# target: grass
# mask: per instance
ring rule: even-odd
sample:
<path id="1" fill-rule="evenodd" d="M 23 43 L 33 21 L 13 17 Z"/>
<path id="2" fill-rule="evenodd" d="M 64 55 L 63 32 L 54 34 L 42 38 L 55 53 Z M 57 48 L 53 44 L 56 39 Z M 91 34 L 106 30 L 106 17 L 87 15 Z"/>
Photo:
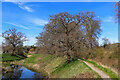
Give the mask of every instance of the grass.
<path id="1" fill-rule="evenodd" d="M 31 56 L 19 62 L 17 60 L 15 64 L 22 65 L 34 71 L 36 71 L 44 74 L 44 72 L 46 76 L 47 75 L 51 78 L 74 78 L 74 77 L 87 71 L 88 72 L 91 74 L 94 74 L 93 76 L 95 77 L 93 78 L 100 78 L 100 76 L 92 70 L 82 62 L 77 60 L 73 60 L 71 63 L 67 64 L 66 59 L 65 57 L 51 55 L 49 54 L 32 54 Z"/>
<path id="2" fill-rule="evenodd" d="M 88 66 L 89 70 L 90 70 L 98 75 L 100 75 L 93 70 L 86 64 L 83 62 L 84 66 L 85 64 L 87 68 Z M 100 79 L 98 80 L 102 80 L 100 76 L 96 77 Z"/>
<path id="3" fill-rule="evenodd" d="M 111 70 L 112 69 L 106 68 L 105 68 L 95 62 L 88 60 L 84 60 L 92 64 L 96 67 L 103 71 L 104 72 L 108 75 L 111 77 L 109 78 L 118 78 L 118 75 Z"/>
<path id="4" fill-rule="evenodd" d="M 33 64 L 39 64 L 41 68 L 43 68 L 49 73 L 53 72 L 55 69 L 57 67 L 62 64 L 62 61 L 64 61 L 64 58 L 58 57 L 55 58 L 53 55 L 47 54 L 34 54 L 30 57 L 25 59 L 25 63 L 28 64 L 32 63 Z"/>
<path id="5" fill-rule="evenodd" d="M 36 63 L 36 58 L 40 56 L 37 54 L 32 54 L 32 56 L 28 58 L 25 59 L 25 63 Z"/>
<path id="6" fill-rule="evenodd" d="M 99 78 L 101 77 L 88 66 L 83 62 L 81 61 L 75 60 L 74 59 L 71 63 L 67 64 L 65 57 L 56 57 L 52 55 L 48 54 L 30 54 L 33 55 L 29 57 L 25 59 L 24 58 L 24 62 L 19 63 L 22 64 L 27 67 L 31 69 L 32 70 L 41 72 L 39 71 L 43 70 L 41 71 L 46 70 L 44 71 L 48 73 L 50 77 L 65 78 L 71 78 L 75 77 L 75 76 L 83 73 L 87 71 L 88 72 L 91 74 L 94 74 L 94 78 Z M 105 72 L 107 74 L 112 78 L 118 78 L 118 77 L 114 72 L 107 68 L 105 68 L 92 61 L 86 60 L 87 62 L 91 63 L 96 67 L 97 67 L 101 70 Z M 15 55 L 17 56 L 11 56 L 11 55 L 7 53 L 8 54 L 3 54 L 2 57 L 3 57 L 3 61 L 11 61 L 18 60 L 22 59 L 22 57 Z M 37 66 L 34 65 L 37 64 Z M 43 63 L 44 65 L 44 66 L 42 65 Z"/>
<path id="7" fill-rule="evenodd" d="M 1 57 L 2 55 L 2 60 L 3 62 L 8 61 L 12 61 L 24 59 L 25 57 L 20 56 L 18 55 L 14 55 L 14 56 L 8 53 L 4 53 L 0 55 Z"/>
<path id="8" fill-rule="evenodd" d="M 73 60 L 72 62 L 68 64 L 65 57 L 56 56 L 48 54 L 28 54 L 31 55 L 31 56 L 21 61 L 16 61 L 19 60 L 23 57 L 17 56 L 12 56 L 9 54 L 4 54 L 2 55 L 4 60 L 5 61 L 9 61 L 16 60 L 15 63 L 15 64 L 22 65 L 28 68 L 33 71 L 38 71 L 36 72 L 45 73 L 43 74 L 47 75 L 52 78 L 73 78 L 80 74 L 82 74 L 86 72 L 86 71 L 90 73 L 91 74 L 94 74 L 92 75 L 93 77 L 94 78 L 100 78 L 100 76 L 96 73 L 83 62 L 77 60 Z"/>
<path id="9" fill-rule="evenodd" d="M 28 53 L 25 55 L 33 55 L 33 53 Z M 35 53 L 34 52 L 34 54 L 35 54 Z"/>
<path id="10" fill-rule="evenodd" d="M 61 57 L 57 57 L 53 59 L 49 62 L 51 63 L 47 63 L 46 67 L 45 65 L 45 70 L 50 73 L 54 72 L 58 66 L 59 67 L 61 65 L 63 65 L 65 61 L 65 59 Z"/>
<path id="11" fill-rule="evenodd" d="M 45 62 L 46 61 L 52 57 L 52 55 L 46 54 L 32 54 L 32 56 L 28 58 L 25 59 L 25 63 L 37 63 L 41 61 Z"/>
<path id="12" fill-rule="evenodd" d="M 40 62 L 40 60 L 45 62 L 46 61 L 50 59 L 51 57 L 52 59 L 52 55 L 44 55 L 46 56 L 42 56 L 44 57 L 39 60 Z"/>
<path id="13" fill-rule="evenodd" d="M 73 60 L 72 62 L 68 64 L 65 62 L 64 63 L 64 64 L 57 68 L 52 74 L 53 76 L 61 78 L 72 78 L 81 73 L 85 73 L 83 72 L 87 71 L 94 74 L 94 78 L 99 78 L 101 77 L 92 70 L 87 67 L 89 66 L 87 66 L 82 62 L 77 60 Z"/>

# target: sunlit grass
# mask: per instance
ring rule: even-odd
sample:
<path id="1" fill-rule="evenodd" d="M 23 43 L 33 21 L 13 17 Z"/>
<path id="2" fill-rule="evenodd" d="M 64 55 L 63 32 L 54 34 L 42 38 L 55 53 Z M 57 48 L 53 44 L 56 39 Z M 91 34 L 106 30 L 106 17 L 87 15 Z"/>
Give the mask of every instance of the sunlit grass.
<path id="1" fill-rule="evenodd" d="M 64 61 L 65 63 L 65 58 L 59 57 L 57 57 L 53 59 L 49 62 L 51 63 L 47 63 L 46 67 L 45 65 L 45 70 L 47 70 L 47 72 L 51 73 L 55 71 L 57 67 L 61 67 L 59 66 L 63 65 Z"/>
<path id="2" fill-rule="evenodd" d="M 25 57 L 20 56 L 18 55 L 14 55 L 14 56 L 8 53 L 4 53 L 0 55 L 2 55 L 2 61 L 12 61 L 24 59 Z"/>
<path id="3" fill-rule="evenodd" d="M 46 54 L 32 54 L 32 56 L 28 58 L 25 59 L 25 63 L 36 63 L 41 61 L 45 62 L 46 61 L 52 57 L 52 55 Z"/>
<path id="4" fill-rule="evenodd" d="M 85 71 L 89 72 L 94 74 L 94 78 L 100 78 L 100 76 L 91 69 L 85 64 L 82 62 L 77 60 L 73 60 L 72 62 L 68 64 L 65 57 L 59 57 L 61 56 L 57 57 L 57 56 L 55 57 L 54 55 L 46 54 L 34 54 L 30 57 L 25 59 L 25 66 L 32 68 L 34 71 L 34 69 L 40 71 L 42 71 L 39 69 L 45 70 L 45 72 L 47 72 L 50 77 L 54 77 L 54 76 L 58 78 L 72 78 L 81 73 Z M 44 67 L 43 65 L 44 63 Z"/>
<path id="5" fill-rule="evenodd" d="M 41 56 L 39 55 L 41 54 L 34 54 L 30 57 L 25 59 L 25 63 L 36 63 L 36 58 Z"/>
<path id="6" fill-rule="evenodd" d="M 85 71 L 87 71 L 91 73 L 94 73 L 94 78 L 100 78 L 100 76 L 92 70 L 87 67 L 83 62 L 77 60 L 73 60 L 71 63 L 67 64 L 66 62 L 55 70 L 52 74 L 53 75 L 60 78 L 72 78 L 77 75 Z"/>

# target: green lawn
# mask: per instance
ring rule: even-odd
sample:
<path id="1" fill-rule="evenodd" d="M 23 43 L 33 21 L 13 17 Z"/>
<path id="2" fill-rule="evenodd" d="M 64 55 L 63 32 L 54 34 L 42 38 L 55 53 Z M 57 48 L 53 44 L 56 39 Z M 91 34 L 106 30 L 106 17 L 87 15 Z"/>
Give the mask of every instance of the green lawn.
<path id="1" fill-rule="evenodd" d="M 0 55 L 1 56 L 3 57 L 1 58 L 3 62 L 6 61 L 12 61 L 24 59 L 26 57 L 24 57 L 17 55 L 11 56 L 13 55 L 6 53 L 4 53 Z"/>

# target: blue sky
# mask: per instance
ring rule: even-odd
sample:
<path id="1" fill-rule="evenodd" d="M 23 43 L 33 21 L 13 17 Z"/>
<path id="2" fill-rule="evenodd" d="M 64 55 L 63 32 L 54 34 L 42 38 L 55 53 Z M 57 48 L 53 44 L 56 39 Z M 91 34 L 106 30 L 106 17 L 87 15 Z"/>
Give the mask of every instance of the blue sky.
<path id="1" fill-rule="evenodd" d="M 107 37 L 112 43 L 117 42 L 118 42 L 118 24 L 116 23 L 115 22 L 114 18 L 115 14 L 115 10 L 114 8 L 115 2 L 20 2 L 3 2 L 2 5 L 2 33 L 10 28 L 16 28 L 17 30 L 22 32 L 26 34 L 29 40 L 30 41 L 25 42 L 24 45 L 31 45 L 35 44 L 36 40 L 35 37 L 39 35 L 40 32 L 42 32 L 44 25 L 45 24 L 47 23 L 50 15 L 57 14 L 61 12 L 65 12 L 65 11 L 70 13 L 71 14 L 78 14 L 78 12 L 83 11 L 91 11 L 95 12 L 95 13 L 101 20 L 102 21 L 101 26 L 102 31 L 101 35 L 99 39 L 99 43 L 101 44 L 102 42 L 101 38 Z"/>

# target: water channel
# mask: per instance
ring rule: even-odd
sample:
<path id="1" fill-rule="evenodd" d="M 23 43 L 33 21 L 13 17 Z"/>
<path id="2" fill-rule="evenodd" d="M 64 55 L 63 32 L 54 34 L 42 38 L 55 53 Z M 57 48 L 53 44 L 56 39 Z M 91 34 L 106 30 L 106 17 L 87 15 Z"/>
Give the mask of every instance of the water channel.
<path id="1" fill-rule="evenodd" d="M 24 78 L 30 78 L 34 79 L 41 78 L 45 78 L 47 77 L 42 74 L 43 73 L 38 73 L 26 68 L 25 67 L 20 65 L 16 65 L 12 64 L 13 65 L 7 65 L 7 67 L 3 67 L 2 72 L 2 79 L 7 78 L 7 79 L 10 78 L 14 78 L 18 80 Z"/>

